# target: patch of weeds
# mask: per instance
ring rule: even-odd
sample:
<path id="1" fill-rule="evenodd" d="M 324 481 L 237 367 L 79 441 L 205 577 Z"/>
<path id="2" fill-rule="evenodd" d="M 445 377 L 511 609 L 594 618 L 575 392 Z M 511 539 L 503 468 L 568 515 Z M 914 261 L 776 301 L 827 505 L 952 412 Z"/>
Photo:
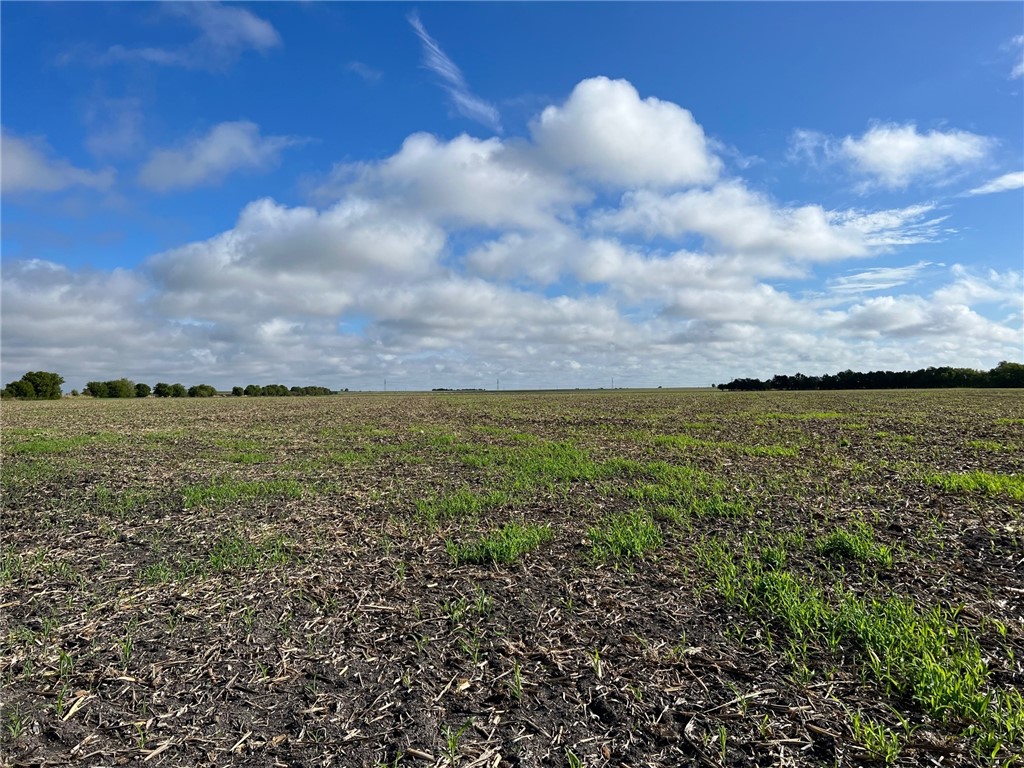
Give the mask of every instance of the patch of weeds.
<path id="1" fill-rule="evenodd" d="M 888 766 L 893 764 L 899 756 L 901 749 L 899 737 L 882 723 L 864 715 L 859 711 L 851 713 L 851 724 L 854 740 L 873 757 Z"/>
<path id="2" fill-rule="evenodd" d="M 257 452 L 239 452 L 230 454 L 227 458 L 229 462 L 245 464 L 257 464 L 264 463 L 270 460 L 269 454 Z"/>
<path id="3" fill-rule="evenodd" d="M 162 559 L 147 566 L 142 572 L 142 581 L 152 584 L 165 583 L 216 573 L 266 568 L 296 561 L 295 543 L 283 535 L 272 535 L 259 540 L 253 540 L 237 532 L 225 533 L 214 541 L 205 554 L 190 557 L 176 556 L 171 559 Z"/>
<path id="4" fill-rule="evenodd" d="M 819 540 L 816 546 L 819 553 L 828 557 L 837 556 L 866 563 L 874 562 L 885 567 L 891 567 L 893 563 L 893 555 L 891 547 L 875 542 L 872 528 L 862 521 L 857 521 L 848 528 L 839 528 Z"/>
<path id="5" fill-rule="evenodd" d="M 930 473 L 925 475 L 925 481 L 937 486 L 948 492 L 956 492 L 979 493 L 989 495 L 1004 495 L 1018 501 L 1024 501 L 1024 476 L 987 472 L 978 470 L 965 473 Z"/>
<path id="6" fill-rule="evenodd" d="M 152 501 L 152 495 L 148 490 L 130 488 L 118 493 L 103 485 L 96 487 L 96 501 L 97 511 L 113 516 L 118 519 L 124 520 L 145 506 Z"/>
<path id="7" fill-rule="evenodd" d="M 478 492 L 465 487 L 452 493 L 420 499 L 416 503 L 416 514 L 418 519 L 430 525 L 436 525 L 439 521 L 472 518 L 483 512 L 500 507 L 509 501 L 509 496 L 502 491 Z"/>
<path id="8" fill-rule="evenodd" d="M 718 449 L 750 456 L 787 457 L 794 457 L 799 455 L 798 449 L 791 447 L 777 444 L 765 445 L 749 445 L 726 441 L 717 441 L 694 438 L 687 435 L 662 435 L 654 438 L 654 445 L 665 446 L 680 449 L 697 448 Z"/>
<path id="9" fill-rule="evenodd" d="M 864 599 L 849 591 L 839 592 L 837 605 L 830 604 L 821 588 L 785 571 L 764 572 L 756 562 L 744 560 L 742 569 L 721 540 L 702 544 L 697 556 L 717 575 L 720 592 L 730 602 L 766 616 L 782 626 L 801 643 L 822 638 L 834 651 L 844 640 L 853 643 L 864 666 L 889 694 L 909 695 L 927 714 L 948 724 L 962 724 L 963 734 L 972 740 L 976 753 L 995 759 L 1024 741 L 1024 696 L 1017 690 L 988 688 L 989 671 L 980 646 L 969 630 L 955 622 L 956 611 L 937 606 L 922 610 L 910 600 L 895 596 L 884 601 Z"/>
<path id="10" fill-rule="evenodd" d="M 1024 418 L 999 418 L 1001 419 L 996 419 L 995 424 L 1003 426 L 1010 426 L 1014 425 L 1019 426 L 1024 426 Z"/>
<path id="11" fill-rule="evenodd" d="M 271 536 L 258 542 L 254 542 L 236 533 L 223 535 L 215 542 L 208 556 L 208 562 L 211 569 L 215 571 L 239 570 L 288 562 L 294 559 L 293 551 L 294 545 L 288 538 L 279 535 Z"/>
<path id="12" fill-rule="evenodd" d="M 553 538 L 553 533 L 548 525 L 522 524 L 511 522 L 500 529 L 470 542 L 458 544 L 450 540 L 446 543 L 447 550 L 456 565 L 464 563 L 484 564 L 488 563 L 501 564 L 509 564 Z"/>
<path id="13" fill-rule="evenodd" d="M 636 559 L 661 546 L 663 542 L 661 531 L 649 513 L 637 510 L 621 514 L 610 514 L 596 525 L 588 530 L 588 537 L 591 543 L 593 557 L 600 561 Z"/>
<path id="14" fill-rule="evenodd" d="M 219 479 L 206 484 L 190 486 L 183 491 L 183 503 L 186 509 L 204 505 L 211 506 L 223 506 L 234 501 L 283 497 L 290 498 L 300 498 L 303 494 L 303 487 L 298 481 L 290 479 L 278 480 L 246 481 L 231 479 Z"/>
<path id="15" fill-rule="evenodd" d="M 968 446 L 977 450 L 994 453 L 1005 452 L 1011 452 L 1017 450 L 1013 445 L 991 440 L 973 440 L 968 442 Z"/>
<path id="16" fill-rule="evenodd" d="M 57 454 L 66 453 L 97 442 L 110 443 L 117 442 L 124 439 L 120 436 L 112 433 L 100 433 L 92 435 L 78 435 L 67 437 L 51 437 L 43 435 L 34 436 L 27 440 L 14 443 L 6 447 L 8 452 L 15 455 L 24 454 L 36 455 L 41 454 Z"/>

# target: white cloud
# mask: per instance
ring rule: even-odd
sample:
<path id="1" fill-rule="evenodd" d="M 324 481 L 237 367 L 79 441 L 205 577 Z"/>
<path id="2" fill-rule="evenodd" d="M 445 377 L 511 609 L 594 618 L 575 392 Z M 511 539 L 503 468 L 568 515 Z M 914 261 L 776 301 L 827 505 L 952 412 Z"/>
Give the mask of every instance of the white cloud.
<path id="1" fill-rule="evenodd" d="M 691 234 L 703 236 L 714 250 L 812 261 L 862 256 L 880 248 L 931 241 L 936 235 L 935 227 L 941 219 L 927 219 L 931 206 L 919 206 L 869 213 L 854 211 L 828 211 L 817 205 L 778 207 L 767 196 L 751 191 L 740 181 L 725 181 L 708 190 L 696 189 L 665 196 L 646 190 L 625 193 L 620 209 L 598 212 L 590 221 L 596 229 L 623 232 L 639 232 L 646 236 L 679 239 Z"/>
<path id="2" fill-rule="evenodd" d="M 973 167 L 985 158 L 993 142 L 989 138 L 961 130 L 919 132 L 914 124 L 883 123 L 874 125 L 860 137 L 845 136 L 838 144 L 837 153 L 857 173 L 869 178 L 869 183 L 892 189 L 904 189 L 912 182 L 944 183 L 960 169 Z"/>
<path id="3" fill-rule="evenodd" d="M 929 300 L 920 296 L 882 296 L 868 299 L 850 308 L 839 325 L 841 329 L 869 337 L 882 336 L 900 338 L 927 337 L 955 337 L 963 341 L 970 339 L 987 343 L 1011 344 L 1020 340 L 1020 334 L 1011 328 L 989 321 L 963 304 L 948 304 Z"/>
<path id="4" fill-rule="evenodd" d="M 877 267 L 846 275 L 833 278 L 828 281 L 828 289 L 835 294 L 853 294 L 891 289 L 908 283 L 915 279 L 922 271 L 934 265 L 930 262 L 920 261 L 915 264 L 898 267 Z"/>
<path id="5" fill-rule="evenodd" d="M 991 194 L 1016 189 L 1024 188 L 1024 171 L 1007 173 L 967 192 L 965 194 L 970 196 Z"/>
<path id="6" fill-rule="evenodd" d="M 710 150 L 702 128 L 688 111 L 675 104 L 652 97 L 642 100 L 634 87 L 627 81 L 598 77 L 580 82 L 562 106 L 548 106 L 531 126 L 533 138 L 549 162 L 603 183 L 626 187 L 635 185 L 676 186 L 709 183 L 717 179 L 722 163 Z"/>
<path id="7" fill-rule="evenodd" d="M 743 375 L 956 364 L 986 367 L 1019 356 L 1024 310 L 1024 285 L 1018 272 L 984 273 L 953 266 L 943 282 L 939 266 L 902 252 L 948 235 L 947 210 L 928 203 L 892 209 L 830 210 L 816 203 L 781 202 L 737 179 L 719 180 L 720 166 L 689 113 L 667 102 L 641 101 L 629 84 L 594 80 L 625 113 L 607 117 L 586 98 L 585 82 L 561 105 L 548 129 L 534 122 L 533 141 L 411 135 L 392 155 L 379 161 L 339 165 L 317 192 L 319 206 L 289 206 L 265 198 L 249 203 L 225 232 L 150 256 L 140 268 L 110 272 L 75 270 L 40 261 L 5 261 L 2 300 L 4 369 L 59 370 L 72 385 L 123 375 L 147 381 L 209 382 L 219 386 L 276 381 L 358 388 L 390 386 L 491 386 L 499 375 L 504 386 L 605 386 L 613 374 L 620 386 L 706 384 Z M 239 170 L 270 168 L 290 139 L 262 136 L 252 123 L 228 123 L 151 159 L 149 183 L 167 188 L 203 183 Z M 868 258 L 900 251 L 899 261 L 857 267 L 830 281 L 816 278 L 819 263 Z M 630 145 L 604 166 L 595 150 L 616 138 L 597 131 L 603 120 L 630 126 Z M 552 149 L 574 132 L 580 152 L 569 158 L 555 158 Z M 930 285 L 945 282 L 928 296 L 906 290 L 927 270 Z M 610 185 L 623 186 L 618 205 L 591 211 L 595 197 L 607 206 Z"/>
<path id="8" fill-rule="evenodd" d="M 281 45 L 281 39 L 274 27 L 268 22 L 240 6 L 208 2 L 169 3 L 161 7 L 164 12 L 185 20 L 197 28 L 201 34 L 190 44 L 180 48 L 141 47 L 135 48 L 118 45 L 111 46 L 101 58 L 101 62 L 135 61 L 167 66 L 177 66 L 192 69 L 222 69 L 233 64 L 246 50 L 255 50 L 264 53 Z"/>
<path id="9" fill-rule="evenodd" d="M 1024 77 L 1024 35 L 1017 35 L 1012 40 L 1012 46 L 1018 49 L 1017 53 L 1018 59 L 1011 72 L 1010 76 L 1014 79 Z"/>
<path id="10" fill-rule="evenodd" d="M 0 166 L 2 170 L 2 189 L 4 193 L 35 192 L 54 192 L 76 187 L 83 187 L 103 191 L 113 186 L 116 174 L 115 169 L 107 168 L 97 171 L 90 171 L 76 167 L 65 159 L 53 157 L 50 148 L 41 140 L 31 140 L 15 137 L 5 130 L 0 133 Z"/>
<path id="11" fill-rule="evenodd" d="M 490 103 L 471 92 L 459 67 L 450 59 L 426 30 L 415 10 L 406 17 L 422 43 L 425 66 L 439 76 L 456 109 L 461 115 L 484 125 L 497 132 L 501 132 L 500 116 L 498 110 Z"/>
<path id="12" fill-rule="evenodd" d="M 282 150 L 302 141 L 293 137 L 279 136 L 263 137 L 257 124 L 247 121 L 219 123 L 205 135 L 197 137 L 174 149 L 162 149 L 154 151 L 139 173 L 139 181 L 144 186 L 161 191 L 177 188 L 187 188 L 217 183 L 233 172 L 245 170 L 257 171 L 270 169 L 277 164 Z"/>
<path id="13" fill-rule="evenodd" d="M 510 147 L 497 138 L 482 140 L 463 135 L 444 143 L 429 134 L 414 134 L 406 139 L 398 153 L 376 164 L 342 165 L 335 169 L 330 180 L 315 191 L 319 200 L 332 200 L 352 194 L 388 199 L 396 208 L 407 209 L 445 221 L 487 227 L 509 226 L 535 228 L 550 226 L 558 214 L 571 212 L 571 205 L 589 200 L 590 194 L 536 163 L 526 149 Z"/>
<path id="14" fill-rule="evenodd" d="M 360 61 L 351 61 L 346 66 L 346 70 L 357 75 L 369 84 L 375 84 L 381 80 L 383 76 L 383 72 L 379 71 Z"/>

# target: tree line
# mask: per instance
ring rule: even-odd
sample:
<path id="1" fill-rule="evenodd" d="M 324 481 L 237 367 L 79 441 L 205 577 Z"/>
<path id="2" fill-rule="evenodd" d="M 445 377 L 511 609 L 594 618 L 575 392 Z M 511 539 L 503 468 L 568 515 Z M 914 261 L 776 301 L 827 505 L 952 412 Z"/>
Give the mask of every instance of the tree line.
<path id="1" fill-rule="evenodd" d="M 1004 361 L 989 371 L 982 371 L 968 368 L 934 367 L 912 371 L 870 371 L 866 373 L 847 370 L 838 373 L 818 376 L 809 376 L 799 373 L 791 375 L 775 375 L 772 379 L 739 378 L 724 384 L 719 384 L 718 389 L 726 391 L 814 390 L 868 389 L 969 388 L 1024 388 L 1024 364 Z"/>
<path id="2" fill-rule="evenodd" d="M 187 388 L 181 383 L 160 382 L 151 387 L 145 383 L 137 383 L 127 378 L 121 378 L 116 380 L 87 382 L 81 394 L 98 398 L 145 398 L 152 395 L 159 398 L 210 397 L 218 395 L 216 388 L 207 384 L 194 385 Z M 29 400 L 50 399 L 60 399 L 63 395 L 62 386 L 64 379 L 56 373 L 37 371 L 24 374 L 21 379 L 9 383 L 0 393 L 4 399 L 16 398 Z M 281 384 L 257 385 L 251 384 L 245 387 L 236 386 L 230 391 L 233 396 L 265 397 L 270 396 L 319 396 L 336 394 L 333 390 L 321 386 L 289 387 Z M 71 395 L 76 396 L 80 393 L 73 389 Z"/>

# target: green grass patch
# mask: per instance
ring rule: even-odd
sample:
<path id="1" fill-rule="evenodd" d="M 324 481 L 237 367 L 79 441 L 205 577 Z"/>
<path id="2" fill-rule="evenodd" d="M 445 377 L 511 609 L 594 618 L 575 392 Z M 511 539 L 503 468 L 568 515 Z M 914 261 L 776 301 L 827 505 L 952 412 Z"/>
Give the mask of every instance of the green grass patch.
<path id="1" fill-rule="evenodd" d="M 635 510 L 625 513 L 608 515 L 588 531 L 588 538 L 591 544 L 593 557 L 599 561 L 617 561 L 641 558 L 647 553 L 660 547 L 664 541 L 661 532 L 650 513 Z"/>
<path id="2" fill-rule="evenodd" d="M 817 541 L 817 549 L 819 553 L 828 557 L 840 557 L 866 563 L 873 562 L 890 568 L 893 563 L 893 555 L 891 547 L 875 542 L 872 528 L 862 521 L 857 521 L 847 528 L 838 528 Z"/>
<path id="3" fill-rule="evenodd" d="M 479 492 L 465 487 L 451 493 L 419 499 L 416 503 L 416 515 L 419 520 L 430 525 L 449 520 L 458 520 L 473 518 L 486 511 L 498 508 L 509 502 L 509 496 L 502 491 Z"/>
<path id="4" fill-rule="evenodd" d="M 290 479 L 251 481 L 228 479 L 221 479 L 205 484 L 189 486 L 182 493 L 184 508 L 189 509 L 199 506 L 223 506 L 235 501 L 276 498 L 300 498 L 303 494 L 303 487 L 298 481 Z"/>
<path id="5" fill-rule="evenodd" d="M 230 454 L 226 459 L 230 462 L 244 464 L 258 464 L 268 462 L 271 458 L 269 454 L 258 452 L 239 452 Z"/>
<path id="6" fill-rule="evenodd" d="M 457 566 L 463 563 L 484 564 L 509 564 L 553 538 L 553 533 L 548 525 L 521 524 L 512 522 L 473 541 L 461 544 L 448 540 L 445 547 Z"/>
<path id="7" fill-rule="evenodd" d="M 718 441 L 696 438 L 686 435 L 661 435 L 654 438 L 654 445 L 682 449 L 701 448 L 713 450 L 723 450 L 750 456 L 792 457 L 798 456 L 798 449 L 791 447 L 777 444 L 765 445 L 749 445 L 727 441 Z"/>
<path id="8" fill-rule="evenodd" d="M 6 446 L 6 452 L 17 455 L 62 454 L 97 442 L 112 443 L 122 440 L 121 436 L 111 433 L 99 433 L 92 435 L 79 435 L 67 437 L 50 437 L 42 435 L 36 435 L 27 440 L 16 442 Z"/>
<path id="9" fill-rule="evenodd" d="M 988 666 L 980 646 L 969 630 L 956 622 L 957 611 L 940 605 L 923 609 L 907 598 L 867 599 L 840 588 L 831 603 L 822 587 L 786 571 L 765 571 L 759 562 L 745 558 L 739 564 L 723 542 L 716 540 L 702 544 L 697 551 L 699 559 L 714 574 L 724 599 L 762 617 L 769 623 L 781 628 L 801 642 L 819 642 L 836 651 L 846 642 L 854 645 L 859 662 L 889 693 L 911 697 L 927 714 L 953 727 L 959 727 L 980 756 L 995 758 L 1011 755 L 1024 741 L 1024 696 L 1017 690 L 990 687 Z"/>
<path id="10" fill-rule="evenodd" d="M 981 470 L 964 473 L 930 473 L 925 476 L 926 481 L 948 492 L 961 492 L 991 495 L 1007 496 L 1018 501 L 1024 501 L 1024 476 L 986 472 Z"/>
<path id="11" fill-rule="evenodd" d="M 994 453 L 1007 452 L 1012 452 L 1020 449 L 1012 445 L 992 440 L 972 440 L 967 443 L 969 447 L 982 451 Z"/>
<path id="12" fill-rule="evenodd" d="M 164 583 L 219 573 L 271 568 L 277 565 L 294 562 L 298 559 L 293 541 L 281 535 L 273 535 L 257 540 L 252 539 L 238 532 L 231 532 L 222 535 L 213 542 L 205 554 L 189 557 L 178 555 L 169 559 L 163 559 L 146 567 L 142 574 L 142 580 L 147 583 Z"/>

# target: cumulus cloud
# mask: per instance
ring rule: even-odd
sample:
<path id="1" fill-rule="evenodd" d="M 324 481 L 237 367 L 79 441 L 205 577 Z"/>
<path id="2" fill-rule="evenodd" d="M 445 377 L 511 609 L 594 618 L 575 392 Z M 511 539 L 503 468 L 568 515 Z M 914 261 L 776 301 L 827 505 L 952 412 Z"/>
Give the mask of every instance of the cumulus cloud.
<path id="1" fill-rule="evenodd" d="M 101 62 L 138 62 L 195 69 L 221 69 L 231 65 L 246 51 L 253 50 L 263 53 L 281 45 L 281 39 L 275 28 L 268 22 L 238 5 L 227 5 L 211 2 L 192 2 L 188 3 L 169 3 L 162 7 L 164 12 L 185 21 L 198 29 L 200 35 L 188 45 L 178 48 L 112 46 L 99 58 Z"/>
<path id="2" fill-rule="evenodd" d="M 76 187 L 83 187 L 101 191 L 109 189 L 115 181 L 116 173 L 111 167 L 93 171 L 78 168 L 65 159 L 54 157 L 52 151 L 42 139 L 27 139 L 16 137 L 4 130 L 0 134 L 0 150 L 2 189 L 4 193 L 37 192 L 54 192 Z"/>
<path id="3" fill-rule="evenodd" d="M 428 214 L 441 220 L 474 226 L 493 227 L 502 226 L 547 227 L 560 212 L 567 212 L 574 204 L 588 201 L 591 194 L 535 162 L 528 151 L 507 145 L 497 138 L 478 140 L 464 134 L 444 143 L 428 133 L 409 136 L 396 154 L 378 163 L 342 165 L 334 169 L 330 179 L 315 190 L 317 199 L 330 200 L 352 194 L 387 199 L 396 207 Z"/>
<path id="4" fill-rule="evenodd" d="M 139 181 L 143 186 L 160 191 L 178 188 L 189 188 L 217 183 L 232 173 L 245 170 L 252 171 L 266 170 L 278 164 L 281 151 L 302 141 L 293 137 L 279 136 L 262 137 L 258 125 L 248 121 L 219 123 L 206 134 L 192 139 L 179 147 L 154 151 L 139 173 Z"/>
<path id="5" fill-rule="evenodd" d="M 1014 79 L 1024 77 L 1024 35 L 1017 35 L 1012 40 L 1012 47 L 1018 50 L 1016 53 L 1018 59 L 1013 68 L 1010 76 Z"/>
<path id="6" fill-rule="evenodd" d="M 633 85 L 626 81 L 598 77 L 580 82 L 562 106 L 548 106 L 530 127 L 535 142 L 551 163 L 578 172 L 585 177 L 615 186 L 685 186 L 710 183 L 717 178 L 722 163 L 711 151 L 703 130 L 689 111 L 675 104 L 652 97 L 642 100 Z"/>
<path id="7" fill-rule="evenodd" d="M 970 196 L 983 195 L 1024 188 L 1024 171 L 1007 173 L 967 192 L 965 194 Z"/>
<path id="8" fill-rule="evenodd" d="M 626 193 L 619 209 L 597 212 L 590 220 L 594 228 L 622 232 L 638 232 L 648 237 L 682 238 L 691 233 L 705 238 L 713 249 L 811 261 L 819 261 L 865 255 L 873 249 L 926 242 L 934 238 L 940 218 L 927 218 L 933 207 L 925 205 L 868 213 L 856 211 L 827 211 L 817 204 L 794 207 L 777 206 L 765 195 L 752 191 L 739 181 L 725 181 L 709 189 L 696 189 L 665 196 L 645 189 Z"/>
<path id="9" fill-rule="evenodd" d="M 426 30 L 416 12 L 411 12 L 407 18 L 422 43 L 424 60 L 424 65 L 439 77 L 455 108 L 460 114 L 497 132 L 501 132 L 500 116 L 498 110 L 490 103 L 471 92 L 459 67 L 450 59 Z"/>
<path id="10" fill-rule="evenodd" d="M 960 130 L 919 132 L 915 124 L 877 123 L 859 137 L 847 136 L 838 140 L 821 133 L 802 129 L 795 131 L 790 140 L 790 158 L 807 161 L 816 166 L 837 162 L 841 163 L 863 179 L 861 189 L 865 191 L 873 187 L 889 189 L 905 189 L 912 183 L 946 184 L 960 172 L 976 166 L 986 158 L 993 144 L 990 138 Z"/>

